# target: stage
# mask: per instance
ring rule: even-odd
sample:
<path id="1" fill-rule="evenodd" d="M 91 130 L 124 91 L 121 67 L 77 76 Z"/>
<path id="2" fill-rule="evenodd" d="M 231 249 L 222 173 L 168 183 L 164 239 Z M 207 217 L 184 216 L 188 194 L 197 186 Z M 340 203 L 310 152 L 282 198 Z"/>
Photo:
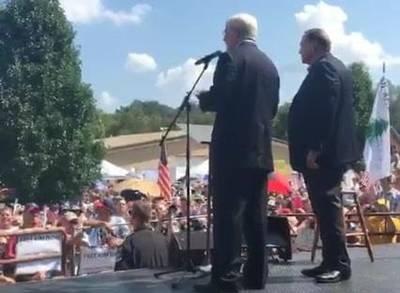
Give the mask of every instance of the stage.
<path id="1" fill-rule="evenodd" d="M 312 266 L 310 262 L 310 253 L 295 254 L 293 262 L 286 264 L 270 264 L 270 277 L 265 291 L 246 291 L 250 292 L 259 292 L 278 293 L 301 292 L 308 293 L 319 292 L 328 293 L 333 292 L 348 293 L 352 292 L 357 293 L 369 292 L 374 293 L 378 292 L 391 293 L 400 292 L 399 274 L 400 270 L 400 245 L 382 245 L 373 247 L 376 261 L 371 263 L 364 248 L 349 248 L 352 259 L 353 271 L 353 278 L 349 281 L 332 285 L 317 285 L 310 279 L 300 276 L 300 270 Z M 138 270 L 129 272 L 113 273 L 106 273 L 94 276 L 60 280 L 55 280 L 39 283 L 20 284 L 12 286 L 1 287 L 0 291 L 9 293 L 24 292 L 55 292 L 59 293 L 74 292 L 117 292 L 121 293 L 136 292 L 140 293 L 155 292 L 193 292 L 192 288 L 193 284 L 208 282 L 207 278 L 196 280 L 184 280 L 178 290 L 172 290 L 171 286 L 182 274 L 166 276 L 156 280 L 153 276 L 154 271 L 146 270 Z"/>

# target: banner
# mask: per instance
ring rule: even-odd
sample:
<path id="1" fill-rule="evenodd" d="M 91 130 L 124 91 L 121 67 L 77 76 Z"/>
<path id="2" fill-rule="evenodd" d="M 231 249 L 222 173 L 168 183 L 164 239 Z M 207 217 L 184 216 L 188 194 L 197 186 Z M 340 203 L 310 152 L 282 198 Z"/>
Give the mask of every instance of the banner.
<path id="1" fill-rule="evenodd" d="M 97 247 L 93 248 L 83 247 L 81 253 L 81 258 L 80 273 L 81 275 L 98 273 L 103 272 L 110 271 L 114 271 L 116 261 L 117 249 L 111 249 L 107 247 Z"/>
<path id="2" fill-rule="evenodd" d="M 366 165 L 366 170 L 368 173 L 370 183 L 373 184 L 379 180 L 391 176 L 391 160 L 390 137 L 390 125 L 389 106 L 390 102 L 389 87 L 387 80 L 382 78 L 378 86 L 378 88 L 367 130 L 365 147 L 364 150 L 364 158 Z"/>
<path id="3" fill-rule="evenodd" d="M 17 264 L 16 269 L 16 275 L 30 274 L 34 274 L 38 272 L 53 271 L 61 271 L 61 267 L 62 259 L 61 261 L 62 249 L 62 235 L 59 233 L 52 233 L 50 234 L 22 235 L 17 237 L 16 252 L 16 258 L 21 259 L 33 257 L 43 257 L 51 255 L 58 254 L 59 256 L 52 259 L 41 260 Z"/>

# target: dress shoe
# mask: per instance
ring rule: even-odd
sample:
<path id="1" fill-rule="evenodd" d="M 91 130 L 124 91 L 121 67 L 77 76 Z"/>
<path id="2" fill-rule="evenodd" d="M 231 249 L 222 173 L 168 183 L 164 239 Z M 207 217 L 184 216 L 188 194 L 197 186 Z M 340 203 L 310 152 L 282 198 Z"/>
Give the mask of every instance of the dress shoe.
<path id="1" fill-rule="evenodd" d="M 328 272 L 329 270 L 324 267 L 320 265 L 320 266 L 310 269 L 303 269 L 301 272 L 304 276 L 311 277 L 313 278 L 324 273 Z"/>
<path id="2" fill-rule="evenodd" d="M 227 273 L 223 275 L 222 275 L 220 279 L 224 282 L 229 283 L 233 283 L 238 281 L 242 276 L 243 275 L 239 272 L 235 271 L 231 271 Z"/>
<path id="3" fill-rule="evenodd" d="M 333 270 L 324 273 L 315 277 L 316 282 L 319 283 L 336 283 L 350 279 L 351 275 L 351 272 L 342 272 L 338 270 Z"/>

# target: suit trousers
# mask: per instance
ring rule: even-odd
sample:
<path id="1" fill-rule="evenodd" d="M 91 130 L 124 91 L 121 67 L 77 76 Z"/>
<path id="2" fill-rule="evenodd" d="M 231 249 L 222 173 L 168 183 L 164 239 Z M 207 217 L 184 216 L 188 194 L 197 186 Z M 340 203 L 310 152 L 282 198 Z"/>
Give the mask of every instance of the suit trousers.
<path id="1" fill-rule="evenodd" d="M 322 265 L 327 268 L 333 270 L 339 270 L 345 273 L 351 271 L 351 262 L 347 250 L 346 245 L 345 226 L 343 212 L 343 207 L 340 184 L 342 179 L 343 173 L 341 169 L 332 169 L 309 170 L 303 173 L 312 207 L 316 216 L 320 229 L 320 235 L 322 243 Z"/>
<path id="2" fill-rule="evenodd" d="M 262 288 L 264 287 L 268 271 L 266 259 L 267 258 L 265 246 L 266 228 L 267 215 L 266 214 L 266 201 L 265 186 L 267 178 L 267 171 L 262 169 L 253 169 L 249 168 L 237 169 L 219 167 L 214 165 L 212 169 L 213 178 L 212 182 L 214 190 L 213 203 L 213 226 L 214 252 L 212 260 L 212 281 L 218 284 L 221 284 L 220 276 L 233 271 L 238 271 L 242 263 L 241 258 L 241 253 L 242 235 L 244 235 L 248 248 L 247 261 L 244 267 L 244 281 L 247 287 L 252 288 Z"/>

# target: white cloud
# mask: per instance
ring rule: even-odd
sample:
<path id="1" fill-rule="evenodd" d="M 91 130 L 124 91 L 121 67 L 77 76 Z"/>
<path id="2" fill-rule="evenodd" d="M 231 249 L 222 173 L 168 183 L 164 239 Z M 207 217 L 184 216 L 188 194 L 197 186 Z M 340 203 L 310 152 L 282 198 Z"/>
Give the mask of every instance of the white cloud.
<path id="1" fill-rule="evenodd" d="M 107 91 L 103 91 L 97 99 L 97 106 L 104 111 L 108 113 L 112 113 L 113 112 L 120 106 L 121 106 L 121 101 L 117 98 L 113 96 L 108 92 Z"/>
<path id="2" fill-rule="evenodd" d="M 130 23 L 137 24 L 141 23 L 143 19 L 146 15 L 148 13 L 151 11 L 151 6 L 147 4 L 139 4 L 132 7 L 130 12 L 121 11 L 117 11 L 105 10 L 104 13 L 104 17 L 110 20 L 115 24 L 117 25 L 121 25 L 126 23 Z"/>
<path id="3" fill-rule="evenodd" d="M 127 59 L 126 64 L 126 68 L 131 71 L 134 72 L 144 72 L 153 71 L 157 69 L 157 64 L 154 58 L 151 56 L 145 53 L 129 53 Z"/>
<path id="4" fill-rule="evenodd" d="M 333 6 L 321 1 L 315 5 L 305 5 L 302 11 L 295 14 L 296 22 L 302 30 L 318 27 L 324 29 L 330 35 L 333 45 L 333 52 L 347 63 L 358 61 L 362 61 L 369 66 L 373 68 L 381 67 L 384 61 L 389 65 L 400 65 L 400 56 L 394 56 L 385 51 L 382 45 L 378 42 L 369 40 L 360 32 L 348 32 L 346 29 L 346 24 L 348 17 L 344 10 L 338 6 Z"/>
<path id="5" fill-rule="evenodd" d="M 65 12 L 67 19 L 75 23 L 89 23 L 95 21 L 108 20 L 117 25 L 130 24 L 138 24 L 142 22 L 144 17 L 152 10 L 151 6 L 147 4 L 138 4 L 132 7 L 130 11 L 113 11 L 104 6 L 102 0 L 61 0 L 60 2 Z"/>
<path id="6" fill-rule="evenodd" d="M 161 91 L 162 98 L 163 102 L 173 106 L 177 106 L 181 99 L 183 98 L 187 91 L 189 91 L 202 69 L 202 66 L 194 66 L 195 59 L 190 58 L 181 65 L 174 67 L 160 73 L 159 74 L 157 80 L 156 85 Z M 213 73 L 215 69 L 215 65 L 211 64 L 201 80 L 198 85 L 197 90 L 204 90 L 209 88 L 212 82 Z"/>

